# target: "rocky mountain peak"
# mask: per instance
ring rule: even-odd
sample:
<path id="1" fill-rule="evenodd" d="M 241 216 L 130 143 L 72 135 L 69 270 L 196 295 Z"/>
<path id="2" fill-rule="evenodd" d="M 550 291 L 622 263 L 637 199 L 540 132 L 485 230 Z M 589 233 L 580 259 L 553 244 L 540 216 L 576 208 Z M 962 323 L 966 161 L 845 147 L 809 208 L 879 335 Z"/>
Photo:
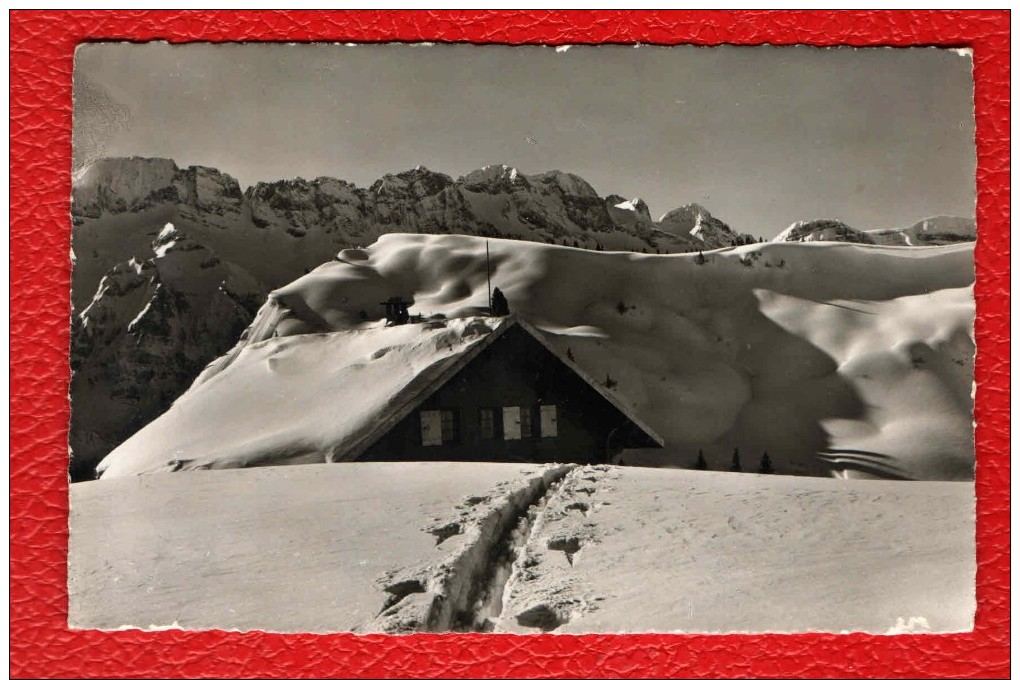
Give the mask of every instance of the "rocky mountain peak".
<path id="1" fill-rule="evenodd" d="M 526 176 L 518 172 L 516 168 L 502 164 L 497 165 L 489 165 L 471 172 L 459 179 L 457 183 L 468 190 L 483 193 L 511 193 L 531 186 Z"/>
<path id="2" fill-rule="evenodd" d="M 432 171 L 421 164 L 412 169 L 394 174 L 387 174 L 372 184 L 369 191 L 377 195 L 387 195 L 419 199 L 436 194 L 451 185 L 453 181 L 451 177 L 442 173 Z"/>
<path id="3" fill-rule="evenodd" d="M 598 194 L 590 184 L 578 175 L 558 170 L 551 170 L 529 177 L 534 181 L 552 192 L 567 196 L 579 197 L 588 200 L 601 200 Z"/>
<path id="4" fill-rule="evenodd" d="M 673 209 L 664 214 L 659 220 L 660 223 L 669 222 L 681 224 L 688 224 L 693 228 L 696 224 L 698 220 L 707 221 L 705 220 L 715 219 L 707 209 L 698 203 L 689 203 Z"/>

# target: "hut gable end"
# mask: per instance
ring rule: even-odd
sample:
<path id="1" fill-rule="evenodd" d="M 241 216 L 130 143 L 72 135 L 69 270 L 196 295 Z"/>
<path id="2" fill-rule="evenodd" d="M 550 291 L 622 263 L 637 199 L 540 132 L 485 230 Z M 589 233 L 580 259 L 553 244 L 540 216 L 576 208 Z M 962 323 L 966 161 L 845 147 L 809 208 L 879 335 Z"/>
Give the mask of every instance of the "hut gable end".
<path id="1" fill-rule="evenodd" d="M 417 393 L 405 400 L 398 412 L 385 419 L 393 425 L 379 428 L 376 436 L 343 459 L 372 460 L 445 460 L 525 462 L 604 462 L 624 448 L 662 447 L 662 440 L 601 387 L 557 351 L 535 328 L 512 316 L 435 378 L 417 388 Z"/>

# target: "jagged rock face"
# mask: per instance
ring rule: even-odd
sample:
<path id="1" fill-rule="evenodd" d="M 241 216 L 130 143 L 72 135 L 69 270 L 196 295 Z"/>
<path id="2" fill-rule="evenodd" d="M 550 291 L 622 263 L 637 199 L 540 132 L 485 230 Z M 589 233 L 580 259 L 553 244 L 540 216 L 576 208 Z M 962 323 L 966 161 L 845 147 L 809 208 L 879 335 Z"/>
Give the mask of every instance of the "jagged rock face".
<path id="1" fill-rule="evenodd" d="M 372 184 L 369 191 L 377 197 L 384 196 L 399 199 L 419 199 L 436 194 L 452 184 L 453 180 L 447 175 L 429 170 L 423 166 L 419 166 L 411 170 L 395 174 L 387 174 Z"/>
<path id="2" fill-rule="evenodd" d="M 319 178 L 309 181 L 300 179 L 258 184 L 248 190 L 245 196 L 250 208 L 252 223 L 259 228 L 275 228 L 286 231 L 292 236 L 298 238 L 304 237 L 311 230 L 316 230 L 329 234 L 356 231 L 364 216 L 363 196 L 354 186 L 346 182 L 330 178 Z"/>
<path id="3" fill-rule="evenodd" d="M 172 160 L 140 158 L 118 159 L 99 159 L 83 171 L 74 184 L 72 191 L 72 214 L 79 217 L 100 217 L 104 212 L 114 214 L 140 211 L 159 204 L 183 204 L 202 211 L 218 214 L 236 213 L 240 212 L 243 197 L 238 184 L 233 178 L 214 169 L 194 166 L 181 171 Z"/>
<path id="4" fill-rule="evenodd" d="M 72 422 L 69 442 L 72 450 L 72 478 L 88 478 L 96 463 L 118 443 L 164 411 L 208 362 L 229 348 L 250 321 L 261 300 L 255 280 L 168 224 L 152 243 L 151 258 L 141 261 L 133 258 L 108 270 L 90 304 L 72 319 Z"/>
<path id="5" fill-rule="evenodd" d="M 867 233 L 853 228 L 837 220 L 825 219 L 824 220 L 802 221 L 793 224 L 774 238 L 774 242 L 798 242 L 833 241 L 855 243 L 874 244 L 875 240 Z"/>
<path id="6" fill-rule="evenodd" d="M 576 175 L 554 171 L 535 176 L 536 183 L 545 190 L 543 194 L 557 197 L 562 204 L 568 220 L 575 224 L 587 226 L 591 231 L 612 231 L 616 226 L 609 217 L 603 201 L 589 184 Z"/>
<path id="7" fill-rule="evenodd" d="M 262 266 L 250 258 L 243 265 L 274 288 L 345 248 L 369 245 L 383 234 L 396 232 L 461 233 L 617 250 L 679 252 L 732 245 L 732 231 L 702 208 L 682 220 L 674 210 L 663 225 L 651 220 L 646 203 L 638 198 L 628 202 L 616 195 L 603 199 L 582 177 L 558 170 L 528 175 L 506 165 L 487 166 L 456 179 L 420 166 L 405 172 L 385 175 L 366 189 L 341 180 L 325 177 L 258 183 L 242 194 L 236 180 L 218 171 L 201 167 L 180 168 L 167 159 L 128 158 L 99 160 L 78 174 L 73 193 L 73 213 L 76 227 L 122 215 L 139 215 L 158 210 L 173 211 L 160 217 L 187 226 L 190 233 L 220 250 L 230 249 L 215 232 L 258 234 L 260 245 L 282 258 L 277 267 Z M 91 291 L 103 269 L 134 255 L 144 259 L 135 242 L 133 250 L 124 246 L 118 259 L 89 264 L 92 270 L 83 285 Z M 697 237 L 689 232 L 699 227 Z"/>
<path id="8" fill-rule="evenodd" d="M 166 195 L 173 186 L 179 170 L 174 162 L 168 159 L 111 158 L 98 160 L 86 168 L 76 180 L 72 188 L 72 214 L 89 217 L 99 217 L 103 212 L 118 213 L 134 210 L 152 194 Z"/>
<path id="9" fill-rule="evenodd" d="M 504 193 L 514 193 L 518 190 L 530 190 L 530 183 L 525 175 L 518 173 L 516 169 L 505 165 L 492 165 L 470 172 L 459 180 L 460 185 L 466 190 L 481 193 L 495 194 Z"/>
<path id="10" fill-rule="evenodd" d="M 199 210 L 218 214 L 239 213 L 241 209 L 243 196 L 238 183 L 235 179 L 214 169 L 202 167 L 190 167 L 181 172 L 176 186 L 177 191 L 176 202 L 186 204 Z"/>
<path id="11" fill-rule="evenodd" d="M 643 201 L 638 203 L 637 215 L 643 210 L 645 219 L 613 215 L 617 212 L 581 177 L 557 170 L 528 176 L 502 164 L 484 167 L 456 180 L 420 166 L 407 172 L 386 175 L 365 190 L 339 180 L 324 178 L 309 181 L 301 179 L 254 185 L 245 195 L 255 228 L 282 231 L 295 238 L 325 236 L 332 250 L 367 245 L 383 234 L 392 232 L 455 233 L 532 240 L 593 248 L 598 245 L 629 250 L 656 248 L 669 252 L 689 250 L 691 240 L 654 230 Z"/>

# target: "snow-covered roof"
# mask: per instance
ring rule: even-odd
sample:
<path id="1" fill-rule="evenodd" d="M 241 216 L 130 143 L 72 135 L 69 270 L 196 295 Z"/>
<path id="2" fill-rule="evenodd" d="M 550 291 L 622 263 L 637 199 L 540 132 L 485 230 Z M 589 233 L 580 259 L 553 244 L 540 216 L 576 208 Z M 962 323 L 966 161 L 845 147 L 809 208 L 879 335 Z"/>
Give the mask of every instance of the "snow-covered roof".
<path id="1" fill-rule="evenodd" d="M 331 461 L 354 460 L 398 423 L 409 415 L 505 333 L 516 325 L 525 331 L 628 419 L 652 442 L 659 447 L 664 446 L 664 440 L 640 419 L 606 388 L 582 371 L 576 365 L 545 339 L 541 332 L 515 314 L 501 320 L 493 330 L 477 342 L 463 346 L 463 351 L 456 359 L 444 364 L 439 372 L 431 374 L 429 382 L 420 381 L 407 386 L 399 400 L 399 404 L 383 417 L 378 419 L 375 429 L 352 447 L 335 453 Z"/>
<path id="2" fill-rule="evenodd" d="M 273 338 L 241 344 L 240 350 L 216 361 L 170 409 L 111 452 L 97 467 L 104 478 L 169 471 L 355 460 L 512 327 L 523 329 L 632 422 L 639 434 L 635 446 L 662 446 L 664 441 L 608 390 L 578 369 L 527 322 L 514 315 L 505 318 L 479 317 Z"/>

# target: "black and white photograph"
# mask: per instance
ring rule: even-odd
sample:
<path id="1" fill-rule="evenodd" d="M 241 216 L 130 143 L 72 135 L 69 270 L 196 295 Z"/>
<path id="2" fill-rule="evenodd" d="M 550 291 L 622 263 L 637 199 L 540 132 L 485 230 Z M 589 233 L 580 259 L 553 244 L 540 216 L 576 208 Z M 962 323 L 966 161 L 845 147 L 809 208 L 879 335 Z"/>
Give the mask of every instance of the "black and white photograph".
<path id="1" fill-rule="evenodd" d="M 76 629 L 207 630 L 330 633 L 944 633 L 972 631 L 975 608 L 974 316 L 976 165 L 972 54 L 966 49 L 773 46 L 542 45 L 92 42 L 75 51 L 71 196 L 69 626 Z"/>

